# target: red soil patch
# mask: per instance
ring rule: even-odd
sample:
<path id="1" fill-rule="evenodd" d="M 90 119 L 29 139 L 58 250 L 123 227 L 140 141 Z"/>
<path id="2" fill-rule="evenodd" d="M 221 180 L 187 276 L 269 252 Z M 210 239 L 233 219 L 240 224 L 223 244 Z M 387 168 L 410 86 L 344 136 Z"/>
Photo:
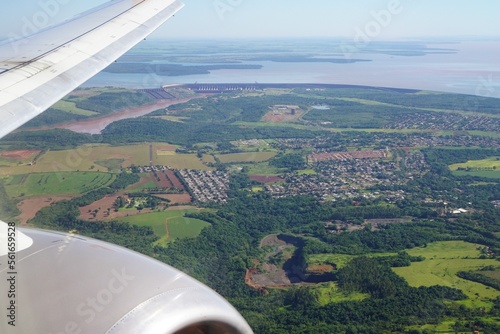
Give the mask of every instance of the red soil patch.
<path id="1" fill-rule="evenodd" d="M 158 100 L 153 103 L 136 107 L 128 108 L 109 114 L 99 117 L 92 117 L 94 118 L 70 122 L 50 127 L 44 127 L 38 129 L 63 128 L 76 132 L 83 133 L 98 134 L 110 124 L 120 120 L 143 116 L 157 110 L 169 107 L 173 105 L 187 102 L 195 98 L 199 98 L 201 96 L 193 96 L 185 99 L 165 100 Z"/>
<path id="2" fill-rule="evenodd" d="M 8 151 L 1 153 L 0 152 L 0 156 L 8 159 L 17 160 L 23 160 L 27 159 L 32 156 L 40 153 L 42 151 L 38 150 L 19 150 L 17 151 Z"/>
<path id="3" fill-rule="evenodd" d="M 144 209 L 140 211 L 136 209 L 124 210 L 115 213 L 113 205 L 116 200 L 119 196 L 127 196 L 123 193 L 117 193 L 119 194 L 110 195 L 89 205 L 80 208 L 80 219 L 91 221 L 106 221 L 116 219 L 123 217 L 136 215 L 140 214 L 154 212 L 150 209 Z M 108 208 L 110 209 L 108 213 Z"/>
<path id="4" fill-rule="evenodd" d="M 168 170 L 167 169 L 166 174 L 168 178 L 171 182 L 175 188 L 181 189 L 185 189 L 184 188 L 183 184 L 180 181 L 176 176 L 173 170 Z"/>
<path id="5" fill-rule="evenodd" d="M 156 174 L 159 179 L 159 182 L 155 177 L 155 185 L 160 188 L 171 188 L 173 185 L 169 179 L 164 172 L 156 172 Z M 154 178 L 154 173 L 153 176 Z"/>
<path id="6" fill-rule="evenodd" d="M 190 203 L 191 201 L 192 200 L 190 195 L 188 194 L 157 194 L 159 195 L 154 195 L 157 197 L 170 200 L 170 204 L 181 204 Z"/>
<path id="7" fill-rule="evenodd" d="M 249 177 L 251 180 L 259 182 L 264 184 L 280 182 L 284 182 L 284 179 L 278 176 L 270 176 L 254 175 L 250 175 Z"/>
<path id="8" fill-rule="evenodd" d="M 73 198 L 75 196 L 68 195 L 63 196 L 48 196 L 27 198 L 22 201 L 17 205 L 21 213 L 17 218 L 19 219 L 21 225 L 26 225 L 29 220 L 35 217 L 36 213 L 43 208 L 62 200 L 68 200 Z"/>
<path id="9" fill-rule="evenodd" d="M 101 221 L 106 219 L 110 219 L 112 214 L 115 213 L 114 210 L 113 205 L 116 200 L 120 195 L 116 194 L 114 195 L 108 195 L 101 199 L 86 206 L 80 208 L 80 218 L 86 220 L 96 220 Z M 108 215 L 108 208 L 110 209 Z M 98 210 L 96 214 L 95 210 Z"/>
<path id="10" fill-rule="evenodd" d="M 126 192 L 130 192 L 134 189 L 145 185 L 149 183 L 150 182 L 154 182 L 155 179 L 152 174 L 148 174 L 147 176 L 141 176 L 140 181 L 134 184 L 127 187 Z"/>
<path id="11" fill-rule="evenodd" d="M 334 266 L 330 265 L 312 265 L 307 268 L 307 270 L 308 272 L 314 274 L 322 274 L 330 272 L 334 270 L 335 269 Z"/>

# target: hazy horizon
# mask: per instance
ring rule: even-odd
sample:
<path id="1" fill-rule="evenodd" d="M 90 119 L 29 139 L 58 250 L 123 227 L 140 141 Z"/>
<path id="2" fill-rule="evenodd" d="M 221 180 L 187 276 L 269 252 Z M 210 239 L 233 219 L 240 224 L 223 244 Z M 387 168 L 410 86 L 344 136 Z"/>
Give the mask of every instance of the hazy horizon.
<path id="1" fill-rule="evenodd" d="M 187 5 L 176 16 L 152 34 L 150 38 L 211 39 L 249 38 L 253 39 L 270 38 L 345 38 L 367 41 L 424 38 L 489 38 L 500 39 L 500 26 L 497 19 L 500 8 L 500 2 L 457 0 L 375 0 L 341 1 L 324 0 L 298 1 L 275 0 L 271 2 L 262 0 L 182 0 Z M 1 32 L 2 38 L 17 35 L 22 35 L 23 27 L 30 24 L 42 28 L 61 21 L 90 8 L 107 2 L 107 0 L 89 0 L 83 3 L 69 0 L 26 0 L 4 14 Z"/>

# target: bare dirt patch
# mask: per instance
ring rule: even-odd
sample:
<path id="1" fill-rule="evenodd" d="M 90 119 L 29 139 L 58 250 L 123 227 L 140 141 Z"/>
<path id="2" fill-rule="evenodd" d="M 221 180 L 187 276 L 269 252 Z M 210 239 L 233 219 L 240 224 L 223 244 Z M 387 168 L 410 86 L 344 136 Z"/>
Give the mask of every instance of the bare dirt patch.
<path id="1" fill-rule="evenodd" d="M 191 203 L 192 200 L 190 195 L 186 193 L 184 194 L 162 194 L 154 195 L 157 197 L 169 200 L 171 205 L 172 204 L 182 204 Z"/>
<path id="2" fill-rule="evenodd" d="M 262 239 L 259 247 L 262 248 L 268 246 L 286 246 L 286 242 L 282 240 L 278 239 L 278 235 L 274 234 L 266 236 Z"/>
<path id="3" fill-rule="evenodd" d="M 16 151 L 8 151 L 1 153 L 0 152 L 0 157 L 13 160 L 25 160 L 41 152 L 40 150 L 18 150 Z"/>
<path id="4" fill-rule="evenodd" d="M 271 110 L 261 119 L 264 121 L 274 123 L 282 123 L 295 122 L 299 120 L 305 113 L 305 111 L 301 109 L 297 106 L 284 106 L 278 105 L 280 106 L 274 106 L 270 108 Z"/>
<path id="5" fill-rule="evenodd" d="M 146 209 L 138 210 L 134 208 L 129 210 L 122 210 L 115 212 L 113 205 L 119 196 L 127 197 L 124 192 L 120 192 L 120 193 L 109 195 L 101 199 L 86 206 L 80 208 L 80 219 L 91 221 L 107 221 L 124 217 L 137 215 L 147 213 L 153 212 L 153 209 Z"/>
<path id="6" fill-rule="evenodd" d="M 262 288 L 271 287 L 275 288 L 280 287 L 286 287 L 291 286 L 293 282 L 289 279 L 286 273 L 283 269 L 279 268 L 275 265 L 264 263 L 261 265 L 263 272 L 262 273 L 256 269 L 251 269 L 249 275 L 247 284 L 255 288 L 262 289 Z"/>
<path id="7" fill-rule="evenodd" d="M 155 179 L 155 185 L 160 188 L 171 188 L 173 185 L 167 176 L 164 172 L 157 172 L 156 174 L 158 178 L 158 179 Z M 159 181 L 157 180 L 159 179 Z"/>
<path id="8" fill-rule="evenodd" d="M 331 272 L 336 269 L 331 265 L 310 265 L 307 269 L 308 273 L 317 274 L 322 274 L 326 273 Z"/>
<path id="9" fill-rule="evenodd" d="M 182 189 L 184 189 L 184 187 L 180 180 L 177 177 L 174 172 L 175 171 L 169 170 L 168 171 L 167 169 L 166 174 L 168 178 L 175 188 Z"/>
<path id="10" fill-rule="evenodd" d="M 108 115 L 77 121 L 70 122 L 52 127 L 48 127 L 38 128 L 41 129 L 62 128 L 71 130 L 75 132 L 83 133 L 98 134 L 110 124 L 117 121 L 125 119 L 134 118 L 146 115 L 156 110 L 166 108 L 173 105 L 187 102 L 193 99 L 201 96 L 194 96 L 189 98 L 172 100 L 159 100 L 153 103 L 137 107 L 124 109 Z"/>
<path id="11" fill-rule="evenodd" d="M 107 219 L 111 219 L 113 214 L 115 214 L 113 207 L 113 205 L 119 196 L 117 193 L 113 195 L 108 195 L 101 199 L 86 206 L 80 208 L 80 218 L 86 220 L 94 220 L 101 221 Z"/>
<path id="12" fill-rule="evenodd" d="M 67 195 L 62 196 L 46 196 L 27 198 L 23 200 L 17 205 L 21 213 L 18 217 L 20 225 L 26 225 L 29 220 L 35 217 L 36 213 L 43 208 L 63 200 L 68 200 L 73 198 L 76 196 Z"/>

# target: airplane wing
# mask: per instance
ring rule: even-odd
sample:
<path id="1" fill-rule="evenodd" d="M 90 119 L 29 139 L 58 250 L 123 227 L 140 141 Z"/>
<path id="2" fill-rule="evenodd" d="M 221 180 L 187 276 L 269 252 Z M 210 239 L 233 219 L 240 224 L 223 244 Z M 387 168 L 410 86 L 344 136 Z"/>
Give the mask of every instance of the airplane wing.
<path id="1" fill-rule="evenodd" d="M 106 67 L 161 25 L 183 7 L 182 3 L 176 0 L 114 0 L 72 19 L 26 37 L 4 43 L 0 47 L 0 138 L 12 131 L 41 113 L 74 89 Z"/>
<path id="2" fill-rule="evenodd" d="M 19 333 L 25 334 L 94 333 L 146 333 L 213 334 L 253 333 L 250 328 L 234 308 L 217 293 L 183 273 L 165 264 L 124 248 L 104 242 L 80 236 L 28 228 L 20 228 L 0 222 L 0 276 L 2 283 L 0 287 L 0 334 Z"/>
<path id="3" fill-rule="evenodd" d="M 140 254 L 115 245 L 75 235 L 18 227 L 0 221 L 0 333 L 111 333 L 177 333 L 181 334 L 200 333 L 252 333 L 251 329 L 238 312 L 217 293 L 174 268 Z M 178 0 L 114 0 L 75 18 L 29 36 L 0 45 L 0 138 L 7 134 L 42 112 L 79 85 L 106 67 L 183 7 Z"/>

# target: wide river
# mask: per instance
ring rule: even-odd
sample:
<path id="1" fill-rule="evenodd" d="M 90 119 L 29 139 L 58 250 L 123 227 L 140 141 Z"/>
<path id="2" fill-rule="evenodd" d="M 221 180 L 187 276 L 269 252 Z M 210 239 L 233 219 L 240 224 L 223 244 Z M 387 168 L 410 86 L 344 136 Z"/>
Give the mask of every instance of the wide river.
<path id="1" fill-rule="evenodd" d="M 471 41 L 454 44 L 441 45 L 445 48 L 452 48 L 458 51 L 453 54 L 430 54 L 423 56 L 395 56 L 379 54 L 370 54 L 354 55 L 355 58 L 371 59 L 372 61 L 347 64 L 308 62 L 289 63 L 266 61 L 244 62 L 242 63 L 263 65 L 262 69 L 250 70 L 216 70 L 204 75 L 170 76 L 159 76 L 155 74 L 114 74 L 103 72 L 87 82 L 84 87 L 116 86 L 130 88 L 156 88 L 163 85 L 189 83 L 307 83 L 341 84 L 364 85 L 416 89 L 460 93 L 500 98 L 500 43 L 488 41 Z"/>

